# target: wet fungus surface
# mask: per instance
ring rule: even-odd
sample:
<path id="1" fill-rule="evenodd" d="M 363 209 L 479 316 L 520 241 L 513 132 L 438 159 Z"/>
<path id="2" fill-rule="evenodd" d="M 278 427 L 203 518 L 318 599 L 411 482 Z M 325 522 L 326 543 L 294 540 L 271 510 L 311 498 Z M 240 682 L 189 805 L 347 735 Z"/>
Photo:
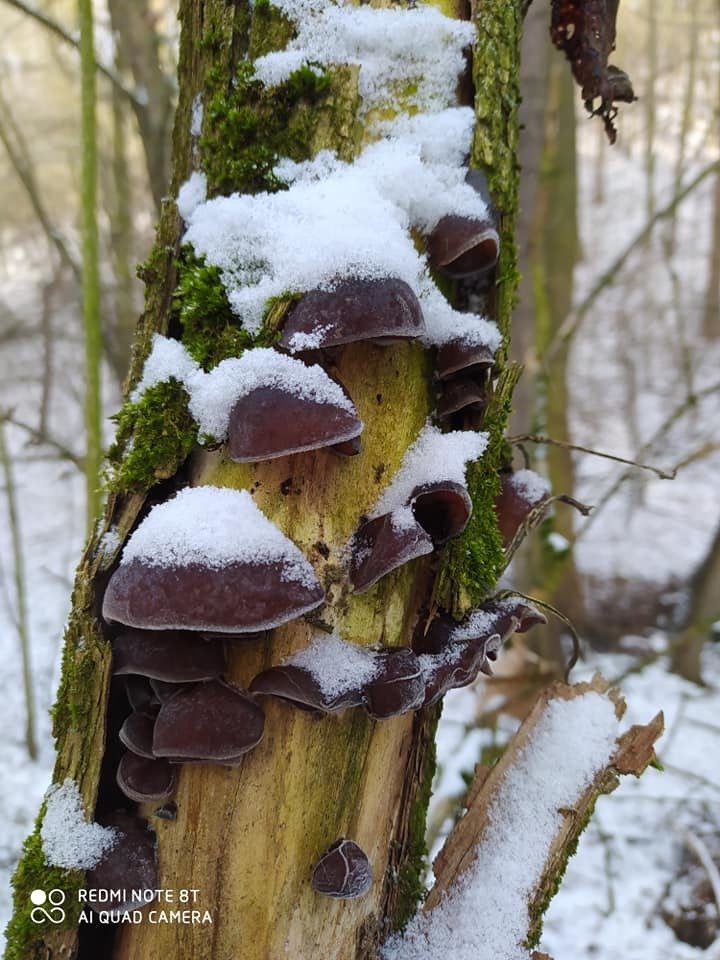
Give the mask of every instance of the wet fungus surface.
<path id="1" fill-rule="evenodd" d="M 366 854 L 356 842 L 340 837 L 320 857 L 312 872 L 311 883 L 314 890 L 319 894 L 338 899 L 353 899 L 365 896 L 371 888 L 373 880 L 371 865 Z"/>

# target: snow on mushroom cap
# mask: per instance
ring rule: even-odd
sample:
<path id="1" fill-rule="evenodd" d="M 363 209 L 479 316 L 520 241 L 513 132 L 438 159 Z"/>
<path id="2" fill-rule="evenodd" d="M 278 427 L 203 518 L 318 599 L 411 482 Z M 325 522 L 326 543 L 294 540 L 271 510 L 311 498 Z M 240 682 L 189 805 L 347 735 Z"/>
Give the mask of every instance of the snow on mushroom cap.
<path id="1" fill-rule="evenodd" d="M 336 635 L 328 635 L 318 634 L 309 646 L 289 656 L 282 661 L 282 665 L 291 665 L 304 670 L 316 681 L 323 695 L 329 699 L 334 699 L 354 689 L 360 688 L 374 679 L 380 672 L 382 664 L 376 652 L 366 647 L 344 641 Z"/>
<path id="2" fill-rule="evenodd" d="M 516 495 L 523 499 L 529 504 L 533 504 L 544 499 L 549 496 L 550 490 L 548 482 L 544 477 L 532 470 L 528 469 L 523 469 L 513 472 L 510 476 L 512 488 Z"/>
<path id="3" fill-rule="evenodd" d="M 241 357 L 226 359 L 207 374 L 201 371 L 191 378 L 188 386 L 190 394 L 189 408 L 201 431 L 219 440 L 226 436 L 231 411 L 237 401 L 259 387 L 274 387 L 298 397 L 322 404 L 331 404 L 355 415 L 354 406 L 338 384 L 332 381 L 320 365 L 308 366 L 299 360 L 266 348 L 256 348 L 245 352 Z"/>
<path id="4" fill-rule="evenodd" d="M 310 587 L 316 584 L 313 568 L 300 551 L 257 507 L 248 492 L 210 486 L 183 489 L 172 499 L 154 507 L 132 535 L 122 554 L 121 567 L 135 559 L 151 566 L 186 566 L 197 563 L 209 568 L 220 569 L 236 562 L 261 564 L 282 561 L 285 579 L 298 580 Z"/>
<path id="5" fill-rule="evenodd" d="M 104 827 L 94 822 L 87 822 L 78 785 L 69 777 L 63 783 L 51 786 L 46 795 L 46 808 L 40 832 L 43 852 L 48 863 L 61 868 L 88 870 L 94 868 L 108 851 L 114 847 L 119 838 L 119 831 L 111 827 Z"/>
<path id="6" fill-rule="evenodd" d="M 199 371 L 200 367 L 191 357 L 180 341 L 155 334 L 152 341 L 152 348 L 145 362 L 142 377 L 132 392 L 130 399 L 134 402 L 138 400 L 144 391 L 161 382 L 167 381 L 173 378 L 185 385 L 191 377 Z"/>
<path id="7" fill-rule="evenodd" d="M 268 86 L 280 84 L 305 63 L 328 65 L 352 63 L 360 65 L 359 88 L 364 112 L 382 104 L 390 96 L 388 88 L 400 84 L 404 101 L 418 109 L 439 109 L 454 101 L 457 78 L 465 67 L 463 51 L 476 38 L 473 24 L 447 17 L 431 6 L 422 4 L 410 9 L 378 9 L 346 3 L 329 4 L 322 0 L 276 0 L 276 4 L 296 25 L 297 33 L 284 50 L 267 54 L 256 61 L 257 77 Z M 412 94 L 406 89 L 413 84 Z"/>
<path id="8" fill-rule="evenodd" d="M 442 434 L 438 428 L 428 424 L 423 428 L 415 441 L 406 452 L 399 469 L 370 513 L 370 517 L 377 517 L 400 509 L 407 505 L 416 487 L 435 482 L 451 481 L 464 485 L 466 464 L 481 457 L 487 447 L 488 434 L 471 431 L 455 431 Z"/>

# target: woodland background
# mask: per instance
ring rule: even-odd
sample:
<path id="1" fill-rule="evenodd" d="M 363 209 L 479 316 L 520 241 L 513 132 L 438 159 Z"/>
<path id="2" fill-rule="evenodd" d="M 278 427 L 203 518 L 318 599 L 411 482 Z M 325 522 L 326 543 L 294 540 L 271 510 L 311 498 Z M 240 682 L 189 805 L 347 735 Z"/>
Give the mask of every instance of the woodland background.
<path id="1" fill-rule="evenodd" d="M 575 623 L 587 646 L 576 679 L 598 668 L 621 684 L 635 722 L 665 710 L 667 731 L 658 751 L 666 772 L 651 771 L 602 802 L 547 918 L 543 946 L 556 957 L 655 958 L 720 957 L 720 801 L 718 689 L 720 675 L 720 602 L 720 3 L 716 0 L 622 0 L 615 61 L 630 72 L 640 101 L 621 110 L 617 146 L 608 147 L 600 122 L 587 120 L 563 59 L 548 41 L 549 3 L 535 0 L 526 18 L 520 242 L 524 279 L 514 327 L 513 354 L 527 365 L 516 399 L 512 433 L 541 435 L 637 460 L 676 475 L 674 480 L 533 440 L 517 446 L 516 466 L 524 459 L 552 480 L 553 489 L 596 507 L 587 519 L 561 506 L 515 557 L 512 585 L 558 605 Z M 74 2 L 48 0 L 28 11 L 20 0 L 0 0 L 0 472 L 0 697 L 4 706 L 0 761 L 0 926 L 10 913 L 8 879 L 49 780 L 52 763 L 48 711 L 54 695 L 63 623 L 85 531 L 83 380 L 79 226 L 80 184 L 79 70 Z M 171 0 L 111 0 L 95 3 L 99 109 L 98 121 L 105 440 L 110 441 L 142 290 L 134 266 L 148 253 L 165 181 L 174 92 L 177 25 Z M 563 624 L 552 626 L 530 647 L 516 645 L 502 658 L 496 679 L 449 695 L 441 723 L 438 779 L 428 825 L 436 849 L 455 817 L 472 766 L 501 749 L 539 686 L 554 675 L 569 643 Z M 28 690 L 23 677 L 22 644 L 28 650 L 35 746 L 28 742 Z"/>

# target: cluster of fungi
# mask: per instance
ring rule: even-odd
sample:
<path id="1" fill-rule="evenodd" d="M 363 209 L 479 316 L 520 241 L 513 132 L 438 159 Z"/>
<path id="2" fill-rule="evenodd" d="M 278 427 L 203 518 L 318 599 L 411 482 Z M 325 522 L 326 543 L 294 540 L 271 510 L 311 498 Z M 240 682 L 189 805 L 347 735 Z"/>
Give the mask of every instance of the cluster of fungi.
<path id="1" fill-rule="evenodd" d="M 503 642 L 515 631 L 524 631 L 545 618 L 524 600 L 510 597 L 488 601 L 458 621 L 441 611 L 418 627 L 411 647 L 360 646 L 317 628 L 311 646 L 258 673 L 245 690 L 225 678 L 229 645 L 257 642 L 278 626 L 315 612 L 325 603 L 325 591 L 307 558 L 258 508 L 247 491 L 207 486 L 187 487 L 150 510 L 132 534 L 106 586 L 101 613 L 111 633 L 114 676 L 124 682 L 126 701 L 117 736 L 125 751 L 116 765 L 116 784 L 130 802 L 158 804 L 154 815 L 173 820 L 177 812 L 173 798 L 182 763 L 236 766 L 262 740 L 265 721 L 263 699 L 269 697 L 320 716 L 360 707 L 377 721 L 435 704 L 448 690 L 472 683 L 481 672 L 489 674 Z M 335 348 L 363 340 L 383 345 L 422 337 L 425 328 L 421 304 L 409 285 L 398 279 L 341 278 L 331 289 L 306 292 L 288 311 L 276 350 L 249 350 L 236 362 L 261 358 L 260 371 L 228 411 L 225 457 L 236 462 L 257 462 L 326 447 L 341 456 L 360 455 L 362 424 L 349 397 L 321 366 Z M 467 487 L 454 479 L 411 485 L 395 508 L 364 518 L 345 550 L 347 589 L 360 594 L 409 560 L 429 553 L 464 531 L 473 510 Z M 497 223 L 453 215 L 442 218 L 426 241 L 429 267 L 451 279 L 491 277 L 499 253 Z M 459 338 L 436 350 L 436 373 L 442 389 L 437 414 L 451 429 L 459 410 L 482 410 L 494 362 L 492 350 Z M 153 834 L 141 819 L 124 812 L 104 822 L 121 827 L 119 840 L 87 878 L 91 886 L 155 887 Z M 355 842 L 342 836 L 330 844 L 307 875 L 318 894 L 339 898 L 362 897 L 372 885 L 372 871 L 366 855 Z M 522 471 L 505 473 L 497 506 L 503 539 L 508 545 L 529 512 L 549 496 L 544 488 L 530 495 Z M 299 389 L 292 379 L 299 369 L 312 372 L 317 389 Z M 193 523 L 202 529 L 197 550 Z"/>

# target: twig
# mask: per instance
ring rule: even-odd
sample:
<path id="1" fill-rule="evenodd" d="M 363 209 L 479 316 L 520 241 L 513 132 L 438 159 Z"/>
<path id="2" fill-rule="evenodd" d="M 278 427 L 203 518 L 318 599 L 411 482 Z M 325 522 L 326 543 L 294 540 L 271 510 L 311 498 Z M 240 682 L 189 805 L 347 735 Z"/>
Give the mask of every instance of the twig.
<path id="1" fill-rule="evenodd" d="M 79 40 L 61 24 L 47 14 L 23 0 L 3 0 L 6 4 L 20 11 L 41 24 L 48 30 L 68 45 L 72 46 L 75 50 L 79 50 Z M 95 68 L 108 78 L 121 94 L 129 100 L 133 105 L 142 105 L 136 93 L 127 86 L 119 75 L 111 68 L 101 63 L 95 57 Z"/>
<path id="2" fill-rule="evenodd" d="M 715 901 L 718 914 L 720 916 L 720 873 L 713 859 L 708 850 L 706 845 L 699 836 L 688 829 L 683 832 L 682 836 L 687 847 L 691 849 L 706 872 L 709 880 Z"/>
<path id="3" fill-rule="evenodd" d="M 544 356 L 543 365 L 547 368 L 558 351 L 568 343 L 577 332 L 583 320 L 603 290 L 611 284 L 635 249 L 643 245 L 650 237 L 657 223 L 671 216 L 679 205 L 706 179 L 720 170 L 720 160 L 716 160 L 704 168 L 662 208 L 658 210 L 651 216 L 643 227 L 626 245 L 605 271 L 599 276 L 582 302 L 570 313 L 553 338 Z"/>
<path id="4" fill-rule="evenodd" d="M 26 582 L 20 531 L 20 524 L 11 458 L 5 442 L 5 423 L 0 419 L 0 460 L 2 464 L 7 502 L 8 520 L 11 534 L 14 570 L 17 632 L 20 646 L 26 713 L 25 740 L 29 756 L 33 761 L 37 758 L 34 715 L 35 711 L 30 660 L 30 644 L 27 611 Z"/>
<path id="5" fill-rule="evenodd" d="M 565 667 L 564 680 L 568 682 L 570 673 L 579 660 L 582 650 L 582 641 L 576 629 L 570 620 L 554 606 L 548 602 L 522 593 L 514 590 L 506 590 L 497 594 L 493 599 L 501 599 L 509 597 L 517 597 L 525 600 L 549 612 L 561 621 L 569 630 L 573 643 L 573 648 Z"/>
<path id="6" fill-rule="evenodd" d="M 650 471 L 662 479 L 675 479 L 677 468 L 669 471 L 647 464 L 643 464 L 631 459 L 624 458 L 614 454 L 555 439 L 547 436 L 534 434 L 523 434 L 506 438 L 511 445 L 518 445 L 525 442 L 531 442 L 539 444 L 547 444 L 570 450 L 580 452 L 632 466 L 642 470 Z"/>
<path id="7" fill-rule="evenodd" d="M 9 424 L 27 433 L 35 443 L 48 446 L 55 450 L 61 459 L 71 462 L 76 468 L 82 472 L 84 468 L 84 458 L 77 455 L 70 449 L 31 425 L 19 420 L 9 411 L 0 411 L 0 424 Z"/>

